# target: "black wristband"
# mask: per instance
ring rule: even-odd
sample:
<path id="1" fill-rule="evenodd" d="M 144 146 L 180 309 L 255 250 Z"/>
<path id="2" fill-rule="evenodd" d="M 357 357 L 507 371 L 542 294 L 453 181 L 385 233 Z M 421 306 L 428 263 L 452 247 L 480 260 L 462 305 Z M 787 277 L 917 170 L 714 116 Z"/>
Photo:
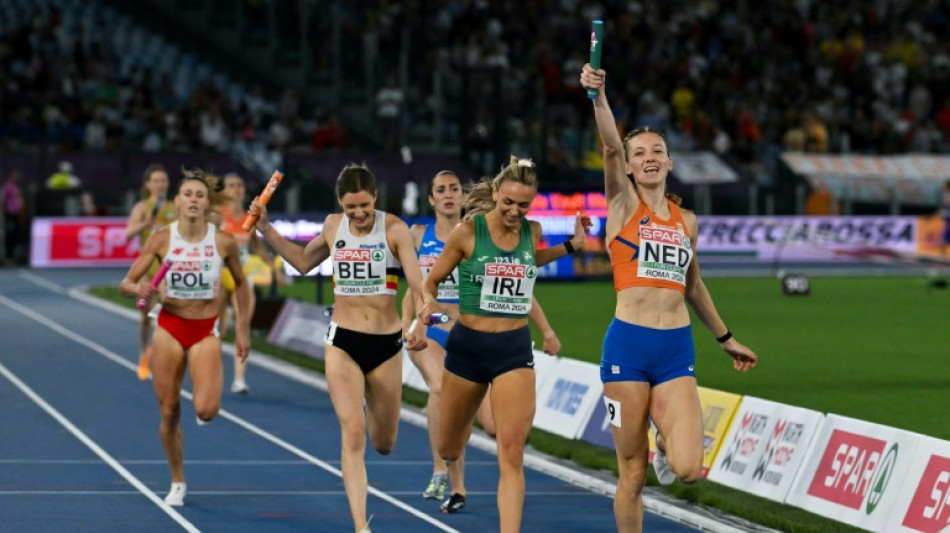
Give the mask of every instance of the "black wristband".
<path id="1" fill-rule="evenodd" d="M 723 336 L 719 337 L 716 338 L 716 341 L 721 344 L 729 340 L 733 337 L 732 331 L 727 329 L 727 331 Z"/>
<path id="2" fill-rule="evenodd" d="M 569 239 L 563 242 L 564 246 L 569 256 L 575 252 L 575 249 Z"/>

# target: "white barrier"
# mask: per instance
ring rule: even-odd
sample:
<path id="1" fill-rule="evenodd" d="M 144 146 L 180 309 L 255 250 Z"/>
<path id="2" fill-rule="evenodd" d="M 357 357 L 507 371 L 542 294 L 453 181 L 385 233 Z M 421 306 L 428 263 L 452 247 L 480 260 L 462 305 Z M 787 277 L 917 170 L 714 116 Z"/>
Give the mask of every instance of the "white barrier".
<path id="1" fill-rule="evenodd" d="M 931 437 L 921 436 L 902 487 L 897 491 L 899 496 L 892 512 L 886 532 L 898 532 L 935 533 L 948 530 L 950 524 L 950 442 L 939 440 Z"/>
<path id="2" fill-rule="evenodd" d="M 786 503 L 800 507 L 823 516 L 873 531 L 885 532 L 891 512 L 895 507 L 907 472 L 913 462 L 920 435 L 906 431 L 836 415 L 829 414 L 804 464 L 800 470 Z"/>
<path id="3" fill-rule="evenodd" d="M 784 502 L 795 477 L 824 418 L 823 413 L 751 397 L 744 397 L 709 472 L 708 479 L 738 489 L 779 502 Z"/>
<path id="4" fill-rule="evenodd" d="M 594 409 L 595 405 L 602 397 L 602 384 L 600 380 L 599 367 L 591 363 L 565 358 L 558 358 L 549 376 L 544 379 L 538 391 L 537 400 L 537 409 L 534 422 L 534 426 L 570 439 L 578 438 L 583 431 Z"/>

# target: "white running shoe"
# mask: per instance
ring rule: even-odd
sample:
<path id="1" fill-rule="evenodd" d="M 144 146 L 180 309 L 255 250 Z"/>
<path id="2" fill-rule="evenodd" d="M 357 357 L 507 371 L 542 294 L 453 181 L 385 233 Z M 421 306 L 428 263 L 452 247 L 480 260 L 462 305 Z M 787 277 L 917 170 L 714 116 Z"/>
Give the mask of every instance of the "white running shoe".
<path id="1" fill-rule="evenodd" d="M 209 424 L 213 421 L 211 420 L 205 420 L 196 415 L 196 422 L 198 426 L 204 426 Z"/>
<path id="2" fill-rule="evenodd" d="M 659 483 L 666 486 L 670 485 L 675 481 L 676 476 L 669 466 L 665 453 L 660 450 L 657 444 L 652 464 Z M 655 426 L 652 426 L 655 443 L 658 434 Z"/>
<path id="3" fill-rule="evenodd" d="M 246 394 L 249 392 L 249 388 L 246 383 L 245 379 L 233 380 L 230 391 L 233 393 L 238 394 Z"/>
<path id="4" fill-rule="evenodd" d="M 180 507 L 184 505 L 184 501 L 187 491 L 187 486 L 185 482 L 173 482 L 167 495 L 164 499 L 165 503 L 171 506 Z"/>

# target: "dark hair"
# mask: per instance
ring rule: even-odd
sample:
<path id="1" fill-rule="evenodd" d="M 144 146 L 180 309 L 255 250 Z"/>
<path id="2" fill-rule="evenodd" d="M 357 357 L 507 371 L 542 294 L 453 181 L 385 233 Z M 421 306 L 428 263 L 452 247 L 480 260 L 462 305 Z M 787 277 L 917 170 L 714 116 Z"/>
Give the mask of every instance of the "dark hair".
<path id="1" fill-rule="evenodd" d="M 512 155 L 508 163 L 494 178 L 483 180 L 471 188 L 462 203 L 462 208 L 465 212 L 464 220 L 470 220 L 477 215 L 486 213 L 495 208 L 495 202 L 492 196 L 492 190 L 497 191 L 504 182 L 511 181 L 533 187 L 537 190 L 538 184 L 538 179 L 536 174 L 535 165 L 530 159 L 519 158 Z"/>
<path id="2" fill-rule="evenodd" d="M 150 196 L 150 192 L 146 185 L 149 180 L 151 176 L 155 172 L 164 172 L 168 175 L 166 168 L 161 164 L 152 164 L 147 167 L 143 173 L 143 182 L 142 186 L 140 190 L 140 196 L 142 199 L 146 199 Z"/>
<path id="3" fill-rule="evenodd" d="M 182 168 L 183 179 L 179 182 L 177 191 L 180 192 L 184 183 L 191 180 L 199 181 L 207 187 L 209 194 L 210 207 L 215 208 L 219 206 L 224 205 L 230 201 L 230 197 L 224 191 L 223 182 L 215 175 L 198 168 L 192 169 L 186 169 Z"/>
<path id="4" fill-rule="evenodd" d="M 630 131 L 623 139 L 623 148 L 625 157 L 625 161 L 628 161 L 628 154 L 627 149 L 628 141 L 642 134 L 651 133 L 660 137 L 667 151 L 667 156 L 670 155 L 669 145 L 666 137 L 663 133 L 649 126 L 641 126 Z M 665 196 L 678 206 L 682 204 L 682 198 L 675 194 L 664 191 Z M 634 176 L 627 174 L 633 184 L 636 190 L 637 186 Z"/>
<path id="5" fill-rule="evenodd" d="M 377 193 L 377 187 L 376 178 L 364 163 L 360 164 L 350 163 L 342 169 L 337 179 L 337 193 L 338 199 L 342 199 L 345 194 L 365 191 L 375 196 Z"/>
<path id="6" fill-rule="evenodd" d="M 436 179 L 442 176 L 454 176 L 461 185 L 461 180 L 458 175 L 454 172 L 450 170 L 442 170 L 437 172 L 430 181 L 430 186 L 428 194 L 429 198 L 433 196 L 434 188 Z"/>

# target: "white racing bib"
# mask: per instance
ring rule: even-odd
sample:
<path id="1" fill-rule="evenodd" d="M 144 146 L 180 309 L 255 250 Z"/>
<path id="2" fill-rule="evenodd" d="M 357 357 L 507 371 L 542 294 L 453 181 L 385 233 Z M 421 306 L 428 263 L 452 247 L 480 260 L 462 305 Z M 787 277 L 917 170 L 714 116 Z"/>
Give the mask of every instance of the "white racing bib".
<path id="1" fill-rule="evenodd" d="M 387 275 L 386 252 L 381 249 L 340 249 L 334 250 L 333 261 L 335 284 L 335 294 L 344 295 L 368 295 L 387 294 Z"/>
<path id="2" fill-rule="evenodd" d="M 685 287 L 687 270 L 693 255 L 690 239 L 681 230 L 646 226 L 642 226 L 640 230 L 640 257 L 638 263 L 637 275 L 641 278 L 666 281 L 676 283 Z"/>
<path id="3" fill-rule="evenodd" d="M 532 304 L 532 294 L 538 271 L 536 266 L 504 263 L 486 263 L 482 285 L 480 303 L 480 309 L 496 313 L 525 314 L 530 311 Z"/>
<path id="4" fill-rule="evenodd" d="M 457 266 L 438 286 L 437 300 L 453 300 L 457 301 L 459 298 L 459 284 L 458 286 L 459 273 Z M 419 265 L 424 279 L 427 278 L 438 257 L 437 255 L 419 255 Z"/>

